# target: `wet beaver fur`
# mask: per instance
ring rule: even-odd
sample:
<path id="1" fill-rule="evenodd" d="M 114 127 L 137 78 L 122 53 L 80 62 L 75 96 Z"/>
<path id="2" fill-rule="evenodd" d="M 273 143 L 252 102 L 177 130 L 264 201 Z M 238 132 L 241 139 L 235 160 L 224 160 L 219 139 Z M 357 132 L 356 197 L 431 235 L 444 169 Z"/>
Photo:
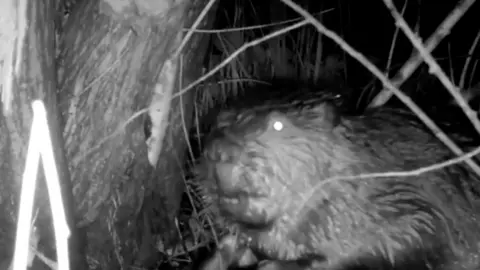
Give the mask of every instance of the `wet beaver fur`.
<path id="1" fill-rule="evenodd" d="M 271 261 L 257 267 L 261 269 L 433 269 L 437 270 L 464 269 L 480 269 L 480 200 L 478 188 L 479 178 L 463 163 L 407 177 L 368 177 L 344 179 L 339 178 L 362 174 L 412 170 L 431 165 L 455 157 L 411 112 L 386 108 L 374 109 L 357 116 L 342 114 L 332 102 L 310 91 L 274 93 L 261 89 L 263 98 L 238 100 L 235 106 L 221 111 L 214 122 L 197 169 L 205 197 L 221 215 L 237 226 L 239 235 L 229 237 L 237 240 L 218 248 L 217 258 L 207 263 L 204 269 L 227 269 L 221 263 L 232 264 L 246 250 Z"/>

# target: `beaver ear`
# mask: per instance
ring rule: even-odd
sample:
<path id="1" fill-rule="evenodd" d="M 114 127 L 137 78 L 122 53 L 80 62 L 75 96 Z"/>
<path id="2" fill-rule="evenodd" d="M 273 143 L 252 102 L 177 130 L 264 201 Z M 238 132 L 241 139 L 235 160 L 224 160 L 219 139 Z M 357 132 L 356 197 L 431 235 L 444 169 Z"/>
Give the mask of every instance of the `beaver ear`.
<path id="1" fill-rule="evenodd" d="M 332 129 L 336 127 L 340 122 L 341 121 L 341 117 L 340 113 L 338 109 L 333 103 L 329 102 L 323 102 L 323 103 L 316 106 L 310 109 L 316 115 L 317 121 L 319 121 L 322 126 L 327 127 Z"/>

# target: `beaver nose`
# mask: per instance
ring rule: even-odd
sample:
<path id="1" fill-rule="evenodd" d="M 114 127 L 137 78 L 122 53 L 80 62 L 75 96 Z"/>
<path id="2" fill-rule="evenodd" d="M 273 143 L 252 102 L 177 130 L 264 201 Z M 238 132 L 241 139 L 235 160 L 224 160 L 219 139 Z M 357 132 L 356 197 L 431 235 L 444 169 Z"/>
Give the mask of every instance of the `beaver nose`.
<path id="1" fill-rule="evenodd" d="M 219 193 L 220 192 L 225 196 L 230 196 L 228 195 L 234 196 L 239 187 L 239 180 L 235 174 L 235 166 L 232 164 L 224 163 L 220 163 L 215 166 L 215 177 Z"/>

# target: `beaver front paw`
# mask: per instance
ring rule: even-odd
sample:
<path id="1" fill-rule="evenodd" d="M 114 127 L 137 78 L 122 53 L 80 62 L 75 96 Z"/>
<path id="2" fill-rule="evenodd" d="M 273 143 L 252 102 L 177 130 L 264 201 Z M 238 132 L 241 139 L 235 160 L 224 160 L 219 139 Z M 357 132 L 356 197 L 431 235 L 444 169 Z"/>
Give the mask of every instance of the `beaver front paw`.
<path id="1" fill-rule="evenodd" d="M 250 248 L 246 246 L 245 239 L 232 235 L 227 235 L 222 238 L 217 247 L 212 257 L 202 264 L 199 270 L 214 270 L 241 269 L 254 269 L 257 264 L 258 260 Z"/>

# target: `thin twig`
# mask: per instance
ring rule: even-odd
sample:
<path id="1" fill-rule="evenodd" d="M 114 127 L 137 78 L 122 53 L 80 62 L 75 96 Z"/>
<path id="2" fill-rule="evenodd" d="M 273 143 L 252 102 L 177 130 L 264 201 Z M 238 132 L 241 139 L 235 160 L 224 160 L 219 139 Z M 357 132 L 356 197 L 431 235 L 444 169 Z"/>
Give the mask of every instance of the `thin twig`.
<path id="1" fill-rule="evenodd" d="M 191 28 L 187 33 L 183 39 L 180 45 L 174 54 L 174 58 L 175 58 L 179 55 L 190 39 L 193 34 L 195 29 L 197 29 L 199 25 L 208 12 L 215 2 L 217 0 L 209 0 L 209 1 L 197 18 Z"/>
<path id="2" fill-rule="evenodd" d="M 341 176 L 328 178 L 323 181 L 319 182 L 312 190 L 309 195 L 305 196 L 305 200 L 301 203 L 302 207 L 300 209 L 308 202 L 310 198 L 314 196 L 322 187 L 330 183 L 338 181 L 344 181 L 362 179 L 378 178 L 401 177 L 418 176 L 418 175 L 436 170 L 439 170 L 469 160 L 476 155 L 480 154 L 480 147 L 478 147 L 473 150 L 461 156 L 447 160 L 443 162 L 420 168 L 412 170 L 406 171 L 389 172 L 375 173 L 362 174 L 350 176 Z"/>
<path id="3" fill-rule="evenodd" d="M 449 41 L 447 45 L 449 67 L 450 71 L 450 80 L 453 81 L 454 81 L 455 75 L 453 68 L 453 59 L 451 51 L 451 44 Z"/>
<path id="4" fill-rule="evenodd" d="M 466 88 L 465 87 L 465 81 L 467 73 L 468 68 L 470 64 L 471 59 L 474 52 L 480 39 L 480 30 L 479 30 L 472 44 L 468 53 L 467 59 L 466 59 L 464 67 L 462 72 L 460 81 L 459 82 L 459 87 L 462 89 Z"/>
<path id="5" fill-rule="evenodd" d="M 435 31 L 427 40 L 424 47 L 430 52 L 442 41 L 444 37 L 448 35 L 453 27 L 463 15 L 471 6 L 476 0 L 464 0 L 459 2 L 453 11 L 448 16 L 438 27 Z M 423 61 L 423 60 L 419 53 L 416 51 L 392 79 L 392 84 L 399 87 L 408 79 Z M 369 105 L 369 108 L 381 106 L 387 102 L 393 94 L 387 89 L 383 89 L 372 101 Z"/>
<path id="6" fill-rule="evenodd" d="M 397 25 L 402 29 L 405 34 L 414 46 L 420 53 L 422 57 L 429 66 L 429 72 L 435 75 L 442 83 L 445 87 L 450 93 L 457 102 L 478 133 L 480 134 L 480 122 L 477 118 L 476 112 L 472 110 L 468 104 L 462 96 L 455 85 L 450 81 L 444 72 L 432 56 L 429 51 L 424 48 L 420 40 L 411 30 L 405 21 L 398 12 L 391 0 L 384 0 L 384 2 L 387 7 L 391 12 L 395 20 Z"/>
<path id="7" fill-rule="evenodd" d="M 303 20 L 305 18 L 301 17 L 298 17 L 298 18 L 277 22 L 266 24 L 257 25 L 244 27 L 239 27 L 224 29 L 198 29 L 192 30 L 194 28 L 185 28 L 182 30 L 187 31 L 193 30 L 192 31 L 195 33 L 207 33 L 212 34 L 225 33 L 243 31 L 247 31 L 265 28 L 276 26 L 279 26 Z M 336 9 L 332 8 L 320 12 L 314 13 L 313 14 L 315 15 L 324 14 L 332 11 Z"/>
<path id="8" fill-rule="evenodd" d="M 271 33 L 263 37 L 244 44 L 240 48 L 235 51 L 227 58 L 214 68 L 204 75 L 198 79 L 188 85 L 180 91 L 173 95 L 172 99 L 182 95 L 194 87 L 198 84 L 207 79 L 217 72 L 245 50 L 249 48 L 257 45 L 265 41 L 283 34 L 295 29 L 296 29 L 308 24 L 308 20 L 304 20 L 290 26 Z"/>
<path id="9" fill-rule="evenodd" d="M 409 108 L 424 122 L 427 127 L 431 129 L 436 136 L 449 148 L 458 156 L 463 155 L 463 151 L 426 115 L 413 101 L 394 86 L 383 73 L 362 55 L 348 44 L 340 37 L 332 31 L 329 30 L 319 22 L 305 10 L 290 0 L 280 0 L 304 17 L 321 32 L 335 42 L 344 50 L 368 69 L 373 74 L 405 104 Z M 466 160 L 466 162 L 476 173 L 480 175 L 480 168 L 476 163 L 471 160 Z"/>
<path id="10" fill-rule="evenodd" d="M 98 149 L 106 142 L 113 137 L 122 133 L 130 123 L 132 123 L 135 119 L 139 117 L 144 113 L 148 112 L 148 107 L 135 112 L 129 119 L 126 120 L 121 126 L 115 130 L 109 135 L 100 140 L 96 145 L 92 147 L 82 155 L 78 158 L 78 160 L 82 160 L 94 152 Z"/>
<path id="11" fill-rule="evenodd" d="M 396 43 L 397 43 L 398 34 L 400 30 L 399 27 L 396 27 L 395 31 L 393 36 L 392 43 L 389 53 L 386 68 L 386 73 L 387 77 L 389 76 L 393 55 Z M 408 0 L 406 0 L 402 9 L 402 15 L 405 13 L 408 2 Z"/>
<path id="12" fill-rule="evenodd" d="M 477 73 L 476 72 L 477 67 L 478 63 L 478 60 L 475 60 L 472 68 L 472 73 L 471 71 L 472 76 L 470 76 L 469 84 L 467 84 L 471 86 L 473 83 L 474 78 L 473 74 Z"/>

